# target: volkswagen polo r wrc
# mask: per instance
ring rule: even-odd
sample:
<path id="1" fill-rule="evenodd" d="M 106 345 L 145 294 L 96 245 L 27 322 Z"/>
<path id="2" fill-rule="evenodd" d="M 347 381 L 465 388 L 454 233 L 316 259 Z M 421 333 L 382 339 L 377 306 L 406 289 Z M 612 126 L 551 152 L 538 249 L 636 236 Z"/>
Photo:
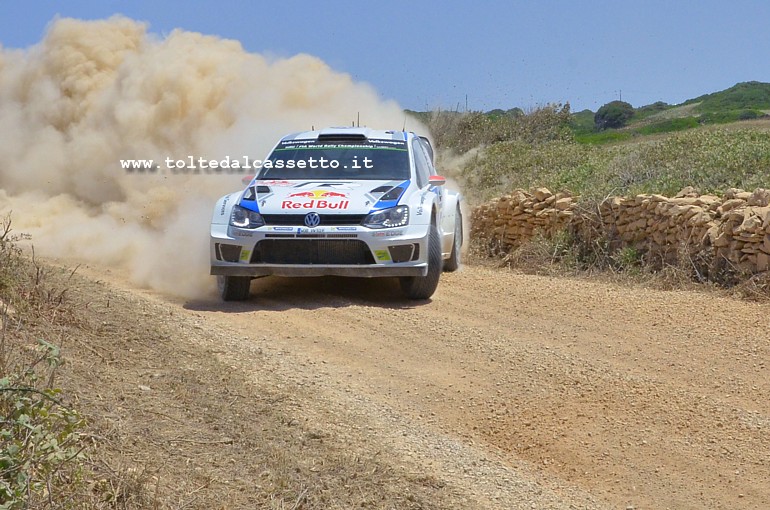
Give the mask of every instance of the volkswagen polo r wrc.
<path id="1" fill-rule="evenodd" d="M 447 189 L 444 177 L 437 175 L 433 163 L 433 151 L 428 140 L 410 132 L 374 130 L 366 128 L 331 128 L 322 130 L 291 134 L 280 140 L 245 189 L 220 198 L 215 207 L 211 227 L 211 274 L 216 275 L 221 298 L 227 301 L 248 299 L 251 279 L 268 275 L 301 276 L 398 277 L 404 294 L 410 299 L 427 299 L 435 292 L 442 270 L 453 271 L 459 267 L 463 234 L 460 193 Z"/>

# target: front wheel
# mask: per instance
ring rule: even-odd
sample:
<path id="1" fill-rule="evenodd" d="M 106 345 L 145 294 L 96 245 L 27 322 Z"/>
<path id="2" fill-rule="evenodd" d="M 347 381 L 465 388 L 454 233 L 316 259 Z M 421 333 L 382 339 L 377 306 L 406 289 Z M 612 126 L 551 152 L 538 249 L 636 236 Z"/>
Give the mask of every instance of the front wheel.
<path id="1" fill-rule="evenodd" d="M 217 275 L 217 283 L 221 298 L 225 301 L 242 301 L 249 298 L 251 278 L 247 277 Z"/>
<path id="2" fill-rule="evenodd" d="M 459 269 L 461 262 L 461 251 L 463 239 L 463 230 L 461 213 L 458 206 L 455 218 L 455 224 L 452 249 L 450 256 L 444 263 L 443 270 L 449 272 L 453 272 Z"/>
<path id="3" fill-rule="evenodd" d="M 400 277 L 400 284 L 403 292 L 409 299 L 418 300 L 422 300 L 430 298 L 436 290 L 442 270 L 442 258 L 440 237 L 436 226 L 431 224 L 428 240 L 428 273 L 424 276 L 420 276 Z"/>

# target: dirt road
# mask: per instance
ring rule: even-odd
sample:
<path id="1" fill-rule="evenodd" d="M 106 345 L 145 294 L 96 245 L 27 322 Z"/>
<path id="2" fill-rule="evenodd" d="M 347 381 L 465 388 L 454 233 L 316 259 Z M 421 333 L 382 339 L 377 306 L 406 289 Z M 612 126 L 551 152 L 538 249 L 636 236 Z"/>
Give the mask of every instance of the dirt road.
<path id="1" fill-rule="evenodd" d="M 81 271 L 150 310 L 142 320 L 162 314 L 188 329 L 190 345 L 248 382 L 270 381 L 276 388 L 296 387 L 296 407 L 289 418 L 304 427 L 326 431 L 327 444 L 388 457 L 389 463 L 415 476 L 427 476 L 445 497 L 436 507 L 501 508 L 633 508 L 637 509 L 770 508 L 770 307 L 704 293 L 668 292 L 580 280 L 530 276 L 473 266 L 444 276 L 432 301 L 418 304 L 401 300 L 395 282 L 371 280 L 267 278 L 253 282 L 251 301 L 227 305 L 216 300 L 183 301 L 132 288 L 116 274 L 92 268 Z M 173 365 L 174 355 L 170 351 L 165 358 Z"/>

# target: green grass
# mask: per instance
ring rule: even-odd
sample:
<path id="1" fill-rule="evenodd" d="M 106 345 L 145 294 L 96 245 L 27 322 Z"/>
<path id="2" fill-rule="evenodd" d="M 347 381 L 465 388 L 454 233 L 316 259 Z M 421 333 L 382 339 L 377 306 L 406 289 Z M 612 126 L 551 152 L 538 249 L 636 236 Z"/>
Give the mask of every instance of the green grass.
<path id="1" fill-rule="evenodd" d="M 628 140 L 632 137 L 632 133 L 627 131 L 609 130 L 605 130 L 607 131 L 580 133 L 575 134 L 575 139 L 578 143 L 590 145 L 598 145 L 621 142 Z"/>
<path id="2" fill-rule="evenodd" d="M 700 125 L 697 117 L 685 117 L 683 118 L 677 118 L 656 122 L 634 129 L 634 133 L 641 135 L 648 135 L 664 133 L 675 132 L 698 127 Z"/>
<path id="3" fill-rule="evenodd" d="M 624 142 L 628 141 L 635 137 L 666 133 L 676 132 L 699 127 L 700 123 L 698 117 L 686 117 L 663 120 L 651 123 L 635 128 L 628 128 L 620 130 L 612 130 L 584 132 L 575 133 L 574 140 L 579 143 L 590 145 L 600 145 Z"/>
<path id="4" fill-rule="evenodd" d="M 659 193 L 673 195 L 686 186 L 694 186 L 704 192 L 721 192 L 732 187 L 751 189 L 759 187 L 770 188 L 770 130 L 737 127 L 725 128 L 703 127 L 667 134 L 660 138 L 636 137 L 622 143 L 603 145 L 591 145 L 572 140 L 558 140 L 535 145 L 519 142 L 504 142 L 492 145 L 464 167 L 460 176 L 466 185 L 466 193 L 474 199 L 482 200 L 498 196 L 515 188 L 548 187 L 554 190 L 568 190 L 588 198 L 641 193 Z"/>

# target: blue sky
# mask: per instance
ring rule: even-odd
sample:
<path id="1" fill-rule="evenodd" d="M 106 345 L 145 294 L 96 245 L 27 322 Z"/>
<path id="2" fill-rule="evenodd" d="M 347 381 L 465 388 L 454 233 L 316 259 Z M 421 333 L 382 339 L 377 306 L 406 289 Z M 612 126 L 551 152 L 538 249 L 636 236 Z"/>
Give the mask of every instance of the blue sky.
<path id="1" fill-rule="evenodd" d="M 99 19 L 118 13 L 149 23 L 150 31 L 160 35 L 178 28 L 239 40 L 246 50 L 278 57 L 307 53 L 320 57 L 335 69 L 374 86 L 383 98 L 396 99 L 403 107 L 421 110 L 428 108 L 465 108 L 466 95 L 470 110 L 519 107 L 530 108 L 546 103 L 570 101 L 573 111 L 596 108 L 619 97 L 637 107 L 660 100 L 674 104 L 748 80 L 770 82 L 770 2 L 762 0 L 702 1 L 569 1 L 565 0 L 519 1 L 378 1 L 219 1 L 101 0 L 36 1 L 4 0 L 0 5 L 0 44 L 8 48 L 25 48 L 39 41 L 54 16 Z"/>

